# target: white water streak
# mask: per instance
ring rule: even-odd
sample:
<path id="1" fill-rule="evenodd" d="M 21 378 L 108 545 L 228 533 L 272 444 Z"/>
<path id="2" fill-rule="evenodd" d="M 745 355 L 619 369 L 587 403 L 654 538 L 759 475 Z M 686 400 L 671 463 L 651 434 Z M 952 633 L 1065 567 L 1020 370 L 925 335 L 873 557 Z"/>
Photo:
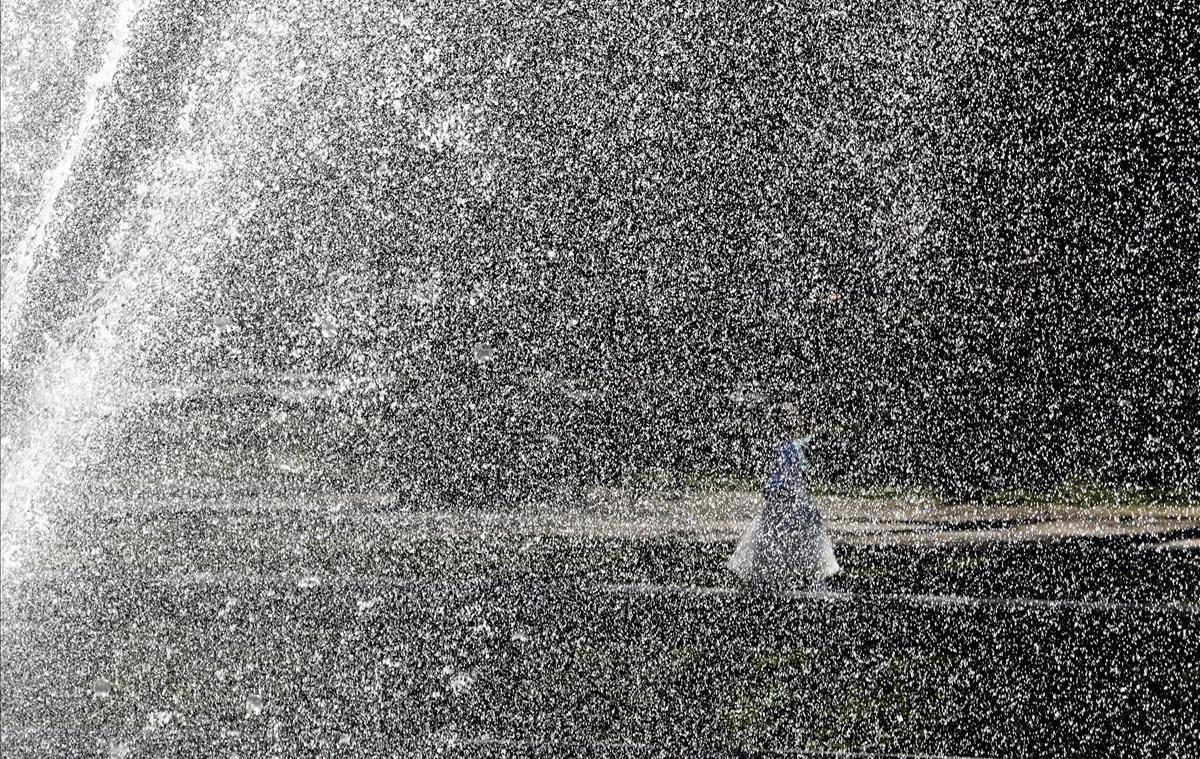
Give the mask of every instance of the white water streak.
<path id="1" fill-rule="evenodd" d="M 24 310 L 28 279 L 44 248 L 60 197 L 72 174 L 76 162 L 97 125 L 101 94 L 114 80 L 121 61 L 128 49 L 133 21 L 144 5 L 144 0 L 123 0 L 115 11 L 111 37 L 100 68 L 86 80 L 83 108 L 72 136 L 53 170 L 49 172 L 47 186 L 39 203 L 37 213 L 17 245 L 4 277 L 2 305 L 0 309 L 0 333 L 6 337 L 0 344 L 0 370 L 8 369 L 12 357 L 11 352 L 15 342 L 16 328 Z M 46 260 L 55 254 L 52 246 L 40 258 Z"/>
<path id="2" fill-rule="evenodd" d="M 230 243 L 230 233 L 253 213 L 254 201 L 245 194 L 246 172 L 242 159 L 261 137 L 247 126 L 264 123 L 268 115 L 260 86 L 248 87 L 278 68 L 269 48 L 257 67 L 245 72 L 245 80 L 211 82 L 203 73 L 211 65 L 203 55 L 195 79 L 203 84 L 190 87 L 182 111 L 204 127 L 181 130 L 178 141 L 138 171 L 138 201 L 129 203 L 105 239 L 94 290 L 81 313 L 64 325 L 60 335 L 32 365 L 29 396 L 21 410 L 29 432 L 5 451 L 3 476 L 0 480 L 0 563 L 7 570 L 27 562 L 26 548 L 37 543 L 32 536 L 52 537 L 49 516 L 86 505 L 87 493 L 76 486 L 94 475 L 91 466 L 104 463 L 113 431 L 138 403 L 158 347 L 196 335 L 177 308 L 197 297 L 204 274 Z M 245 48 L 260 50 L 248 41 Z"/>

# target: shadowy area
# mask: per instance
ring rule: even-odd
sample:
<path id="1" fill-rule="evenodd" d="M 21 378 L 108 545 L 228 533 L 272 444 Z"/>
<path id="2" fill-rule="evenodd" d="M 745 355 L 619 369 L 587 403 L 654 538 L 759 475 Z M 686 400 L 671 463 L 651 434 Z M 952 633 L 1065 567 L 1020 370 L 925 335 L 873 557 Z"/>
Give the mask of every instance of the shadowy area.
<path id="1" fill-rule="evenodd" d="M 834 595 L 773 595 L 737 589 L 721 566 L 733 544 L 674 536 L 611 538 L 462 530 L 460 523 L 388 526 L 387 513 L 200 513 L 78 522 L 37 573 L 6 582 L 4 593 L 4 756 L 77 755 L 128 748 L 130 756 L 290 755 L 403 756 L 771 756 L 787 750 L 815 756 L 838 750 L 966 756 L 1035 756 L 1109 752 L 1125 756 L 1188 756 L 1198 726 L 1188 705 L 1200 688 L 1191 659 L 1200 618 L 1195 596 L 1200 580 L 1197 551 L 1148 551 L 1144 538 L 1109 537 L 967 545 L 842 545 Z"/>

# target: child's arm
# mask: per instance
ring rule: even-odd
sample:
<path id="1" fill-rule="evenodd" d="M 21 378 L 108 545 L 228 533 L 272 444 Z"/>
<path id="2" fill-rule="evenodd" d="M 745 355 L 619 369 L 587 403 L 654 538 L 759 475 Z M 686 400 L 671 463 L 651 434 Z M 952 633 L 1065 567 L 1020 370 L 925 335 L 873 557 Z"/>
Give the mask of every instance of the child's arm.
<path id="1" fill-rule="evenodd" d="M 821 424 L 813 427 L 810 432 L 799 440 L 798 444 L 802 447 L 809 445 L 813 440 L 824 436 L 828 431 L 827 425 Z"/>

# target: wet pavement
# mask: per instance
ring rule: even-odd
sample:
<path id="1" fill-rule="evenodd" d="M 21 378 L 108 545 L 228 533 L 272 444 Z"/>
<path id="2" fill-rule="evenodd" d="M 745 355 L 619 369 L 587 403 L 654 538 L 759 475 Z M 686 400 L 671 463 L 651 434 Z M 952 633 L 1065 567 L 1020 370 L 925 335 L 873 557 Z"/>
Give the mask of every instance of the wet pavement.
<path id="1" fill-rule="evenodd" d="M 1113 529 L 1066 536 L 1049 529 L 1021 538 L 1030 521 L 1009 526 L 934 504 L 824 498 L 845 570 L 828 593 L 765 593 L 742 587 L 721 567 L 744 520 L 753 511 L 753 495 L 734 492 L 634 501 L 596 492 L 584 509 L 493 514 L 410 510 L 383 494 L 361 492 L 289 499 L 179 499 L 171 503 L 98 501 L 88 520 L 76 515 L 16 573 L 6 573 L 3 602 L 3 752 L 5 756 L 555 756 L 1036 756 L 1057 755 L 1188 756 L 1195 748 L 1195 643 L 1200 625 L 1200 554 L 1193 550 L 1147 551 L 1143 546 L 1194 540 L 1189 514 L 1154 513 L 1132 534 Z M 1040 523 L 1072 524 L 1079 512 Z"/>

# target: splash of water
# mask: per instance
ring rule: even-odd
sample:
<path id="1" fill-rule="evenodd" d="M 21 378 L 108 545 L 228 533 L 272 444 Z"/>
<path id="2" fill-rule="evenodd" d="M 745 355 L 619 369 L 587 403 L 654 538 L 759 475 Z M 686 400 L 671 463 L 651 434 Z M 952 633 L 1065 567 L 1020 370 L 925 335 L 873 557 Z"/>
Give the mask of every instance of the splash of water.
<path id="1" fill-rule="evenodd" d="M 129 47 L 133 23 L 145 4 L 145 0 L 123 0 L 115 11 L 110 38 L 100 68 L 87 78 L 82 109 L 76 126 L 67 145 L 53 169 L 48 173 L 48 184 L 39 202 L 36 214 L 17 245 L 4 275 L 2 305 L 0 309 L 0 333 L 7 337 L 0 342 L 0 371 L 9 369 L 19 321 L 24 310 L 29 276 L 35 266 L 56 253 L 54 246 L 46 243 L 60 197 L 73 173 L 74 166 L 97 126 L 103 93 L 111 86 Z"/>
<path id="2" fill-rule="evenodd" d="M 239 160 L 256 137 L 245 125 L 263 120 L 264 104 L 237 79 L 228 90 L 198 87 L 213 62 L 203 62 L 192 72 L 182 115 L 208 124 L 207 130 L 183 129 L 168 134 L 156 154 L 130 173 L 133 193 L 122 212 L 110 219 L 109 233 L 101 242 L 96 276 L 75 317 L 57 328 L 41 354 L 32 360 L 19 414 L 20 431 L 4 440 L 0 504 L 0 555 L 6 568 L 12 565 L 29 535 L 48 527 L 49 504 L 66 505 L 60 495 L 77 502 L 81 494 L 70 488 L 78 473 L 105 456 L 116 425 L 142 402 L 156 368 L 153 357 L 166 345 L 191 344 L 188 317 L 198 308 L 202 279 L 231 240 L 230 229 L 244 223 L 254 204 L 246 197 L 247 172 Z M 55 255 L 56 196 L 64 192 L 80 154 L 103 140 L 104 114 L 99 112 L 100 90 L 118 76 L 121 55 L 132 43 L 129 30 L 134 16 L 147 7 L 140 2 L 122 4 L 109 52 L 99 73 L 89 78 L 88 109 L 58 166 L 59 180 L 51 184 L 39 207 L 39 216 L 24 239 L 19 262 L 5 271 L 5 340 L 11 342 L 23 317 L 37 318 L 9 302 L 9 292 L 22 294 L 29 275 Z M 6 341 L 6 357 L 15 348 Z M 127 191 L 124 183 L 110 191 Z"/>
<path id="3" fill-rule="evenodd" d="M 87 469 L 95 462 L 107 465 L 120 458 L 118 426 L 146 421 L 138 404 L 159 372 L 176 373 L 207 360 L 195 342 L 200 331 L 211 338 L 212 301 L 219 301 L 225 323 L 238 297 L 272 297 L 249 286 L 244 292 L 221 287 L 222 278 L 243 276 L 237 258 L 243 229 L 263 197 L 279 206 L 277 175 L 294 169 L 294 154 L 262 149 L 289 135 L 314 141 L 325 126 L 328 109 L 314 108 L 296 73 L 306 65 L 295 53 L 297 30 L 280 18 L 324 18 L 317 3 L 282 11 L 277 7 L 243 7 L 214 15 L 194 38 L 177 37 L 169 5 L 145 0 L 123 0 L 114 12 L 110 41 L 99 70 L 87 80 L 82 111 L 37 205 L 37 213 L 17 245 L 3 276 L 4 369 L 19 363 L 22 379 L 19 430 L 4 443 L 0 501 L 0 541 L 6 566 L 30 529 L 49 528 L 51 515 L 68 513 L 74 520 L 77 505 L 103 507 L 94 501 L 82 505 L 87 484 L 125 475 Z M 25 356 L 17 338 L 37 323 L 35 284 L 41 268 L 67 255 L 65 216 L 76 184 L 88 185 L 89 150 L 103 150 L 110 120 L 105 95 L 115 80 L 136 97 L 141 77 L 160 92 L 177 85 L 186 97 L 178 116 L 146 128 L 153 150 L 137 157 L 144 165 L 124 166 L 120 180 L 92 182 L 106 192 L 127 194 L 104 222 L 109 234 L 95 241 L 100 255 L 86 267 L 96 273 L 69 321 L 56 325 L 38 356 Z M 162 78 L 125 72 L 124 56 L 158 33 L 165 50 L 187 62 Z M 459 118 L 443 144 L 424 148 L 448 152 L 468 150 L 476 127 Z M 431 133 L 438 113 L 420 113 L 412 140 Z M 341 330 L 345 308 L 318 325 L 332 337 Z M 333 33 L 318 58 L 331 56 L 341 39 Z M 337 304 L 335 288 L 315 296 L 322 303 Z M 385 56 L 371 65 L 391 71 L 393 62 Z M 203 440 L 188 454 L 206 455 Z M 471 109 L 451 107 L 452 113 L 470 113 Z M 128 104 L 112 102 L 111 109 L 129 108 Z"/>
<path id="4" fill-rule="evenodd" d="M 0 371 L 10 371 L 26 311 L 29 280 L 33 271 L 59 254 L 52 235 L 61 199 L 87 146 L 91 143 L 99 125 L 105 92 L 111 88 L 131 44 L 134 22 L 145 6 L 145 0 L 122 0 L 114 10 L 108 44 L 98 69 L 86 78 L 81 112 L 66 145 L 50 173 L 33 219 L 18 242 L 4 272 L 2 309 L 0 315 Z M 29 527 L 30 505 L 37 499 L 50 469 L 71 463 L 55 452 L 65 437 L 76 443 L 87 431 L 63 423 L 65 418 L 97 403 L 95 379 L 99 354 L 95 351 L 52 345 L 47 353 L 54 354 L 36 374 L 45 375 L 45 365 L 53 365 L 56 375 L 51 393 L 40 387 L 23 411 L 28 420 L 36 417 L 38 429 L 31 443 L 19 447 L 7 430 L 2 446 L 3 474 L 0 484 L 0 567 L 7 569 L 14 565 L 14 531 Z M 104 333 L 112 334 L 102 326 L 112 321 L 112 313 L 101 308 L 94 332 L 101 337 L 94 348 L 104 350 Z M 110 283 L 110 288 L 129 288 L 128 277 Z M 106 298 L 113 304 L 121 299 Z"/>

